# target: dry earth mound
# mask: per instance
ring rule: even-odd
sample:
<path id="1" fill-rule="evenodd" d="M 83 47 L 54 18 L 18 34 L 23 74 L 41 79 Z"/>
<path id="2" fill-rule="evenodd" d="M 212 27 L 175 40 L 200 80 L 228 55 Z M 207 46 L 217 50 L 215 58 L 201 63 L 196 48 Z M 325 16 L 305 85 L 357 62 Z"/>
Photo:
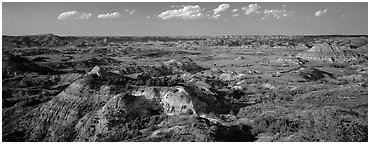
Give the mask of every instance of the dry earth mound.
<path id="1" fill-rule="evenodd" d="M 351 54 L 350 52 L 346 52 L 344 47 L 339 47 L 336 43 L 332 43 L 330 46 L 328 43 L 324 42 L 324 43 L 315 45 L 310 49 L 297 54 L 297 57 L 307 60 L 312 61 L 334 62 L 343 62 L 349 60 L 358 58 L 356 56 L 356 55 Z"/>
<path id="2" fill-rule="evenodd" d="M 335 79 L 335 77 L 330 73 L 320 70 L 316 68 L 304 68 L 304 67 L 299 69 L 299 73 L 303 78 L 311 81 L 315 81 L 326 78 L 333 79 Z"/>

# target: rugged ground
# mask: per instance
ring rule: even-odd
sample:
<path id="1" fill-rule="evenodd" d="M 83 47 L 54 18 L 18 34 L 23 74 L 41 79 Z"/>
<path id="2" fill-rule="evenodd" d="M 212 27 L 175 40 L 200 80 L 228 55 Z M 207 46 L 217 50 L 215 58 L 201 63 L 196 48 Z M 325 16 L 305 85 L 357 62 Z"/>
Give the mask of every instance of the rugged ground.
<path id="1" fill-rule="evenodd" d="M 237 36 L 215 37 L 63 37 L 50 34 L 30 36 L 3 36 L 2 63 L 2 141 L 202 141 L 248 141 L 268 142 L 275 141 L 368 141 L 368 49 L 367 36 Z"/>

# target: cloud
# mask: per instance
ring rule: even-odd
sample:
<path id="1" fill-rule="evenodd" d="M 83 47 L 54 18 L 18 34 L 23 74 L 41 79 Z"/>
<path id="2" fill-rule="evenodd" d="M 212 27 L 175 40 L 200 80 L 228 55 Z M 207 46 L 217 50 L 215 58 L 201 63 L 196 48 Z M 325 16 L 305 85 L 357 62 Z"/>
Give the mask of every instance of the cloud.
<path id="1" fill-rule="evenodd" d="M 136 10 L 132 10 L 130 13 L 131 16 L 135 11 Z"/>
<path id="2" fill-rule="evenodd" d="M 288 17 L 292 17 L 294 12 L 295 11 L 291 11 L 289 12 L 284 9 L 285 10 L 279 10 L 269 9 L 271 10 L 265 9 L 264 13 L 262 13 L 266 16 L 262 17 L 262 20 L 267 19 L 272 17 L 273 18 L 279 19 L 281 18 Z"/>
<path id="3" fill-rule="evenodd" d="M 212 11 L 214 11 L 214 15 L 215 15 L 224 11 L 228 9 L 229 7 L 230 9 L 230 5 L 228 4 L 220 4 L 217 8 Z"/>
<path id="4" fill-rule="evenodd" d="M 246 15 L 248 15 L 256 12 L 260 7 L 258 4 L 251 4 L 249 5 L 247 6 L 249 7 L 242 7 L 242 10 L 244 10 Z"/>
<path id="5" fill-rule="evenodd" d="M 315 11 L 315 16 L 320 16 L 326 13 L 327 13 L 327 9 L 323 10 L 320 10 L 316 12 Z"/>
<path id="6" fill-rule="evenodd" d="M 222 15 L 218 14 L 215 14 L 217 15 L 213 15 L 208 18 L 210 18 L 216 20 Z"/>
<path id="7" fill-rule="evenodd" d="M 75 19 L 88 19 L 93 15 L 90 13 L 80 13 L 76 11 L 66 11 L 68 12 L 64 12 L 60 14 L 60 15 L 56 18 L 60 20 Z"/>
<path id="8" fill-rule="evenodd" d="M 283 5 L 282 7 L 286 7 L 288 5 L 284 4 Z"/>
<path id="9" fill-rule="evenodd" d="M 233 9 L 232 12 L 236 12 L 240 9 Z"/>
<path id="10" fill-rule="evenodd" d="M 76 11 L 66 11 L 68 12 L 64 12 L 60 14 L 57 18 L 60 20 L 63 20 L 74 17 L 79 13 Z"/>
<path id="11" fill-rule="evenodd" d="M 219 6 L 211 11 L 207 11 L 205 17 L 208 17 L 210 19 L 219 20 L 217 19 L 221 16 L 220 13 L 224 11 L 225 11 L 230 8 L 230 5 L 228 4 L 220 4 Z M 213 10 L 213 14 L 209 14 L 212 12 Z"/>
<path id="12" fill-rule="evenodd" d="M 77 17 L 75 18 L 77 19 L 88 19 L 93 15 L 90 13 L 82 13 Z"/>
<path id="13" fill-rule="evenodd" d="M 238 17 L 240 15 L 238 14 L 233 14 L 232 17 Z"/>
<path id="14" fill-rule="evenodd" d="M 179 6 L 181 5 L 173 5 L 170 7 L 175 8 L 180 8 L 185 6 L 183 5 Z"/>
<path id="15" fill-rule="evenodd" d="M 135 13 L 135 10 L 130 10 L 126 9 L 125 12 L 127 12 L 131 15 Z"/>
<path id="16" fill-rule="evenodd" d="M 119 12 L 112 12 L 114 13 L 100 14 L 98 15 L 98 19 L 112 19 L 117 18 L 121 15 L 120 14 Z"/>
<path id="17" fill-rule="evenodd" d="M 179 9 L 169 10 L 165 11 L 158 15 L 161 19 L 165 20 L 173 18 L 188 19 L 198 19 L 203 17 L 205 15 L 201 13 L 203 10 L 197 5 L 191 6 L 193 5 L 189 5 L 187 6 L 183 6 L 183 7 Z"/>

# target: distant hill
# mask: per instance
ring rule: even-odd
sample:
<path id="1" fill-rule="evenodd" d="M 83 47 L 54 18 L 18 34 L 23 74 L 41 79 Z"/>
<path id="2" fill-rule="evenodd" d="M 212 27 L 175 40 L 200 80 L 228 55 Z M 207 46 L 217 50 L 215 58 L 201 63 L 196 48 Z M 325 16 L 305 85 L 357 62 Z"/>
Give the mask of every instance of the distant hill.
<path id="1" fill-rule="evenodd" d="M 367 35 L 313 35 L 291 36 L 276 35 L 264 36 L 251 35 L 239 36 L 214 36 L 216 37 L 208 36 L 140 36 L 59 36 L 52 34 L 42 34 L 38 35 L 11 36 L 3 35 L 3 41 L 2 45 L 4 49 L 11 48 L 18 48 L 41 47 L 80 47 L 101 46 L 105 46 L 111 43 L 139 42 L 158 41 L 167 42 L 171 41 L 175 42 L 182 41 L 205 41 L 197 44 L 202 45 L 227 46 L 258 45 L 281 46 L 297 46 L 300 42 L 311 47 L 316 40 L 325 39 L 340 39 L 344 38 L 349 39 L 354 38 L 354 40 L 346 41 L 346 43 L 350 43 L 351 48 L 359 47 L 367 44 Z"/>
<path id="2" fill-rule="evenodd" d="M 71 42 L 77 40 L 77 38 L 68 36 L 69 37 L 62 37 L 51 34 L 43 34 L 39 35 L 21 36 L 3 36 L 3 47 L 6 48 L 13 48 L 36 47 L 55 47 L 68 45 Z"/>
<path id="3" fill-rule="evenodd" d="M 358 56 L 346 50 L 350 49 L 350 48 L 345 46 L 341 47 L 336 44 L 338 43 L 333 43 L 329 45 L 329 44 L 325 42 L 321 44 L 315 44 L 312 48 L 297 54 L 297 57 L 307 60 L 311 60 L 329 62 L 342 62 L 347 60 L 356 59 L 360 56 Z"/>
<path id="4" fill-rule="evenodd" d="M 68 46 L 72 47 L 99 46 L 107 45 L 108 42 L 113 42 L 117 43 L 124 42 L 136 42 L 159 41 L 167 41 L 190 40 L 205 40 L 204 38 L 196 37 L 179 37 L 157 36 L 145 36 L 141 37 L 131 36 L 59 36 L 52 34 L 41 34 L 39 35 L 33 35 L 15 36 L 11 36 L 3 35 L 3 42 L 2 44 L 3 48 L 18 48 L 41 47 L 63 47 Z"/>
<path id="5" fill-rule="evenodd" d="M 49 74 L 56 74 L 61 73 L 57 71 L 48 67 L 41 66 L 27 59 L 20 56 L 16 56 L 12 54 L 7 52 L 3 52 L 2 63 L 2 72 L 3 78 L 11 77 L 25 73 L 30 73 Z"/>

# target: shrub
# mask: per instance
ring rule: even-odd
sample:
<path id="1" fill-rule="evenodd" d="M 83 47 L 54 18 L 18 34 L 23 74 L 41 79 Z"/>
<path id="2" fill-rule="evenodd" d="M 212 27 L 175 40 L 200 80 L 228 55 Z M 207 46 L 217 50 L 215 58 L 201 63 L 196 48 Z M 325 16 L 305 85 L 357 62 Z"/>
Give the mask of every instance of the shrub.
<path id="1" fill-rule="evenodd" d="M 368 138 L 368 130 L 366 122 L 360 122 L 364 120 L 362 120 L 356 116 L 352 115 L 344 114 L 332 111 L 332 109 L 328 110 L 324 110 L 325 108 L 319 110 L 307 113 L 304 114 L 302 118 L 295 120 L 291 120 L 285 116 L 280 116 L 268 115 L 257 117 L 254 122 L 255 124 L 252 130 L 252 134 L 256 135 L 260 133 L 280 134 L 280 136 L 288 136 L 294 134 L 297 136 L 293 141 L 308 141 L 315 142 L 319 141 L 340 142 L 366 142 Z"/>
<path id="2" fill-rule="evenodd" d="M 306 119 L 305 123 L 302 127 L 302 132 L 301 137 L 303 141 L 320 141 L 341 142 L 362 142 L 367 141 L 367 126 L 360 123 L 356 120 L 354 116 L 346 117 L 341 116 L 328 113 L 324 114 L 316 115 L 309 115 L 312 118 Z"/>
<path id="3" fill-rule="evenodd" d="M 255 134 L 261 133 L 265 133 L 265 132 L 273 134 L 280 133 L 289 134 L 294 133 L 298 131 L 299 123 L 295 121 L 293 121 L 285 117 L 280 117 L 268 115 L 260 117 L 259 117 L 253 122 L 255 122 L 255 126 L 252 130 L 252 133 Z"/>

